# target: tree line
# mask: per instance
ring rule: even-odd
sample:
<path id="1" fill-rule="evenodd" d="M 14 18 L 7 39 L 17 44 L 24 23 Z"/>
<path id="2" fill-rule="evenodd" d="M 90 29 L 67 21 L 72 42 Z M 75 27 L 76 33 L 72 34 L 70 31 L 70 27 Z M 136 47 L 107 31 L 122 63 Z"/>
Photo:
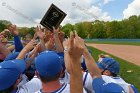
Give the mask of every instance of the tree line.
<path id="1" fill-rule="evenodd" d="M 120 21 L 114 21 L 106 22 L 98 20 L 96 20 L 92 22 L 80 22 L 73 25 L 71 24 L 67 24 L 62 27 L 62 31 L 64 31 L 67 37 L 68 35 L 69 37 L 69 32 L 72 31 L 76 30 L 80 37 L 85 38 L 99 38 L 103 39 L 101 38 L 120 39 L 140 39 L 140 15 L 138 16 L 134 16 L 136 15 L 129 17 L 128 19 L 124 19 Z"/>
<path id="2" fill-rule="evenodd" d="M 138 16 L 134 15 L 128 18 L 129 19 L 124 19 L 120 21 L 117 21 L 113 20 L 115 21 L 106 22 L 98 20 L 97 20 L 90 22 L 80 22 L 73 25 L 69 23 L 61 27 L 63 32 L 65 32 L 65 37 L 69 36 L 71 30 L 72 31 L 76 31 L 80 37 L 85 38 L 99 38 L 104 39 L 102 38 L 117 39 L 140 39 L 140 15 Z M 35 27 L 27 28 L 29 27 L 19 27 L 18 30 L 21 36 L 23 37 L 27 34 L 29 34 L 33 35 L 34 33 Z M 11 24 L 11 22 L 6 20 L 0 20 L 0 32 L 4 30 L 8 24 Z M 10 35 L 9 37 L 11 37 Z"/>

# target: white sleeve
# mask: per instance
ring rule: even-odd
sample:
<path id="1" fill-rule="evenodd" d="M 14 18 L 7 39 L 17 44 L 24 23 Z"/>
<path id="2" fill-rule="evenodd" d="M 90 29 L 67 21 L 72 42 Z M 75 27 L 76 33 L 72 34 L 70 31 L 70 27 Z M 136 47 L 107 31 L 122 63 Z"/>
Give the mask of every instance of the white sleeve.
<path id="1" fill-rule="evenodd" d="M 28 82 L 29 82 L 28 78 L 24 73 L 22 76 L 22 80 L 18 85 L 18 87 L 22 86 Z"/>
<path id="2" fill-rule="evenodd" d="M 115 82 L 114 79 L 109 76 L 103 75 L 102 74 L 102 79 L 107 83 L 109 83 L 114 82 L 115 84 Z"/>
<path id="3" fill-rule="evenodd" d="M 65 73 L 64 71 L 65 75 L 63 78 L 59 78 L 59 80 L 61 84 L 65 83 L 70 84 L 70 75 L 66 70 Z"/>
<path id="4" fill-rule="evenodd" d="M 83 81 L 84 89 L 89 93 L 95 93 L 93 89 L 92 84 L 93 79 L 89 73 L 88 72 L 84 72 L 83 77 Z"/>
<path id="5" fill-rule="evenodd" d="M 124 81 L 121 77 L 115 77 L 113 78 L 115 82 L 119 85 L 128 93 L 129 93 L 129 84 Z"/>
<path id="6" fill-rule="evenodd" d="M 33 78 L 33 79 L 21 87 L 19 87 L 20 89 L 19 88 L 19 93 L 35 93 L 35 92 L 40 90 L 41 88 L 42 90 L 42 84 L 40 80 L 41 79 L 39 79 L 36 77 Z"/>
<path id="7" fill-rule="evenodd" d="M 126 93 L 129 93 L 128 83 L 125 82 L 122 78 L 118 77 L 112 77 L 104 75 L 102 75 L 103 80 L 107 83 L 115 83 L 119 85 L 124 89 Z"/>

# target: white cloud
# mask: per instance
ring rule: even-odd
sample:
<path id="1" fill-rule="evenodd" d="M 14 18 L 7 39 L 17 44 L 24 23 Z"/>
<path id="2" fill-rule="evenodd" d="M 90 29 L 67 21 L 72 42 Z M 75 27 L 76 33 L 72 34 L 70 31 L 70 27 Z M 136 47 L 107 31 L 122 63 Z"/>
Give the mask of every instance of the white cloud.
<path id="1" fill-rule="evenodd" d="M 103 3 L 105 5 L 112 1 L 115 1 L 113 0 L 104 0 Z"/>
<path id="2" fill-rule="evenodd" d="M 140 0 L 134 0 L 133 2 L 128 5 L 127 10 L 126 8 L 123 12 L 124 18 L 127 18 L 133 15 L 140 15 Z"/>
<path id="3" fill-rule="evenodd" d="M 92 6 L 93 0 L 54 0 L 55 1 L 49 0 L 0 0 L 0 9 L 1 13 L 0 16 L 0 20 L 3 19 L 10 20 L 12 23 L 17 24 L 19 25 L 17 26 L 33 26 L 37 25 L 46 12 L 51 3 L 54 3 L 56 5 L 65 12 L 67 13 L 67 17 L 64 20 L 62 24 L 71 23 L 73 24 L 78 22 L 85 21 L 91 21 L 95 20 L 94 16 L 97 16 L 98 18 L 98 19 L 107 21 L 111 19 L 111 17 L 107 14 L 109 13 L 104 12 L 98 7 Z M 8 6 L 15 10 L 12 10 L 8 9 L 7 6 Z M 6 5 L 4 7 L 3 5 L 3 1 Z M 97 0 L 94 0 L 95 1 Z M 76 5 L 73 5 L 74 4 Z"/>

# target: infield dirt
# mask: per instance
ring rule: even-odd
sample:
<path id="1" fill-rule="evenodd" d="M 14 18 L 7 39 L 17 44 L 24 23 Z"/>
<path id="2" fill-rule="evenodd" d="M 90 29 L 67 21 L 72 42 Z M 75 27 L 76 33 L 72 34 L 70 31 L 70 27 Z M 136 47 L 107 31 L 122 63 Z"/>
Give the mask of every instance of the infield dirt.
<path id="1" fill-rule="evenodd" d="M 113 55 L 123 59 L 127 61 L 135 64 L 140 66 L 140 46 L 125 45 L 118 45 L 104 44 L 88 44 L 86 45 L 91 46 L 98 49 L 106 52 Z"/>

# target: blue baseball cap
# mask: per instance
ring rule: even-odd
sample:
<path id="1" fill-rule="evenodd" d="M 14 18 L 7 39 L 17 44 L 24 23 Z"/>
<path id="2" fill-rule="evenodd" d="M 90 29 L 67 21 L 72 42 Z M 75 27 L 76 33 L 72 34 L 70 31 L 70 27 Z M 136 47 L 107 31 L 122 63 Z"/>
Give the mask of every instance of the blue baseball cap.
<path id="1" fill-rule="evenodd" d="M 120 67 L 119 63 L 112 58 L 103 58 L 101 62 L 97 62 L 98 67 L 103 70 L 108 70 L 113 73 L 118 74 L 119 74 L 120 68 Z"/>
<path id="2" fill-rule="evenodd" d="M 57 54 L 56 52 L 52 51 L 46 51 L 41 53 L 36 57 L 35 62 L 35 67 L 38 72 L 40 75 L 40 76 L 45 77 L 46 75 L 49 76 L 53 76 L 57 75 L 61 70 L 62 72 L 62 65 L 61 60 Z"/>
<path id="3" fill-rule="evenodd" d="M 105 81 L 101 78 L 95 78 L 92 83 L 93 88 L 95 92 L 96 93 L 125 93 L 124 89 L 120 86 L 118 84 L 112 83 L 105 83 Z"/>
<path id="4" fill-rule="evenodd" d="M 20 77 L 20 73 L 21 75 L 24 71 L 26 67 L 25 62 L 22 60 L 16 60 L 18 59 L 14 60 L 5 61 L 1 63 L 0 64 L 0 90 L 4 90 L 10 87 L 14 84 L 15 84 L 16 80 Z"/>
<path id="5" fill-rule="evenodd" d="M 20 52 L 15 52 L 10 54 L 5 58 L 4 62 L 5 61 L 12 60 L 16 59 Z"/>

